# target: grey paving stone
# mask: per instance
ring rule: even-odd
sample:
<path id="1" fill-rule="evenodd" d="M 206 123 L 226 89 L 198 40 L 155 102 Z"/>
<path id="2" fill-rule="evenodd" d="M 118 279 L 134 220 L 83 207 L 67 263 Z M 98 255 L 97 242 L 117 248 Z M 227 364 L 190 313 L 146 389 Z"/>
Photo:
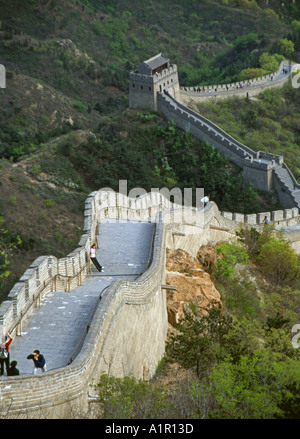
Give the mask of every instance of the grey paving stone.
<path id="1" fill-rule="evenodd" d="M 153 223 L 148 223 L 128 222 L 103 223 L 99 227 L 99 233 L 97 237 L 97 247 L 96 256 L 105 269 L 105 273 L 99 273 L 94 267 L 91 273 L 82 284 L 71 292 L 51 292 L 41 301 L 41 305 L 24 323 L 22 327 L 22 335 L 15 338 L 10 347 L 10 360 L 16 360 L 21 374 L 31 374 L 33 369 L 33 361 L 26 358 L 33 350 L 38 349 L 45 356 L 48 370 L 66 365 L 86 329 L 87 322 L 97 302 L 101 306 L 99 299 L 100 293 L 113 281 L 117 279 L 127 279 L 134 280 L 145 268 L 149 258 L 153 230 Z"/>

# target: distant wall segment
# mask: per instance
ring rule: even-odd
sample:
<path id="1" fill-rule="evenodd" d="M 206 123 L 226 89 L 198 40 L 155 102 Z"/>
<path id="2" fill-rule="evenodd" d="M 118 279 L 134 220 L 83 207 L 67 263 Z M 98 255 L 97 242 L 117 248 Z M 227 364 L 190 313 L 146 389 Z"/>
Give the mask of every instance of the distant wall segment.
<path id="1" fill-rule="evenodd" d="M 270 191 L 275 190 L 279 200 L 289 208 L 296 207 L 300 208 L 300 188 L 292 173 L 285 164 L 281 156 L 266 153 L 261 151 L 255 152 L 253 150 L 237 141 L 231 136 L 212 122 L 189 108 L 165 92 L 166 93 L 158 95 L 159 111 L 169 120 L 173 120 L 180 129 L 187 130 L 196 137 L 213 145 L 225 156 L 243 170 L 243 179 L 246 183 L 251 184 L 259 190 Z"/>
<path id="2" fill-rule="evenodd" d="M 232 83 L 204 86 L 180 86 L 180 96 L 179 100 L 187 105 L 192 102 L 200 102 L 209 100 L 213 98 L 224 99 L 235 96 L 238 97 L 253 97 L 264 91 L 266 89 L 280 87 L 287 81 L 290 80 L 292 65 L 290 62 L 285 60 L 281 62 L 277 71 L 273 73 L 256 78 Z"/>
<path id="3" fill-rule="evenodd" d="M 300 207 L 300 186 L 297 182 L 281 156 L 266 153 L 262 151 L 255 152 L 247 146 L 242 144 L 212 122 L 189 108 L 190 104 L 213 98 L 223 98 L 233 96 L 253 96 L 268 88 L 281 86 L 291 77 L 293 64 L 287 61 L 282 61 L 277 71 L 271 74 L 250 80 L 236 83 L 198 87 L 184 87 L 179 85 L 177 71 L 177 66 L 168 62 L 162 66 L 162 72 L 154 74 L 150 67 L 154 60 L 160 61 L 161 54 L 143 63 L 136 71 L 130 73 L 129 106 L 153 110 L 162 112 L 167 119 L 172 120 L 183 130 L 188 130 L 195 136 L 211 144 L 243 170 L 243 179 L 245 183 L 254 185 L 257 189 L 277 192 L 279 201 L 289 208 Z M 149 70 L 142 69 L 148 65 Z M 163 63 L 167 59 L 163 57 Z"/>

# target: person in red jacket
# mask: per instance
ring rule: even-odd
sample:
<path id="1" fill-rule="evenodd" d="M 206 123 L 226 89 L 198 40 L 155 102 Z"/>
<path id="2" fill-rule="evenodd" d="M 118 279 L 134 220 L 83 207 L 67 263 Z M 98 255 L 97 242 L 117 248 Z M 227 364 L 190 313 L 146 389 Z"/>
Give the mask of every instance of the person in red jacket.
<path id="1" fill-rule="evenodd" d="M 10 361 L 9 347 L 13 339 L 9 333 L 7 332 L 6 336 L 0 346 L 0 362 L 1 370 L 0 375 L 3 375 L 4 373 L 4 363 L 6 367 L 6 372 L 8 372 Z"/>

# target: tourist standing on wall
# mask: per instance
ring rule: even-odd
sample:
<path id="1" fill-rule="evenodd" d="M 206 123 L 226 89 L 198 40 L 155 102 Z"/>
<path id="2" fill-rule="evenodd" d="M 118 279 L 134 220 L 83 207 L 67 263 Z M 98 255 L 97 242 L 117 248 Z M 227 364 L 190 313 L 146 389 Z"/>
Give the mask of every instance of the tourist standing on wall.
<path id="1" fill-rule="evenodd" d="M 97 245 L 93 244 L 90 250 L 90 254 L 89 256 L 95 266 L 99 272 L 103 272 L 103 268 L 101 265 L 98 261 L 96 257 L 96 246 Z"/>
<path id="2" fill-rule="evenodd" d="M 3 339 L 0 348 L 0 360 L 1 372 L 0 374 L 3 375 L 4 373 L 4 363 L 6 367 L 6 372 L 8 372 L 10 361 L 9 347 L 13 339 L 9 333 L 7 332 L 6 337 L 5 335 Z"/>
<path id="3" fill-rule="evenodd" d="M 208 195 L 206 196 L 201 199 L 201 202 L 205 203 L 204 204 L 204 208 L 206 206 L 209 201 L 210 197 L 210 195 Z"/>
<path id="4" fill-rule="evenodd" d="M 269 220 L 267 216 L 265 216 L 263 222 L 264 224 L 268 224 L 269 222 Z"/>

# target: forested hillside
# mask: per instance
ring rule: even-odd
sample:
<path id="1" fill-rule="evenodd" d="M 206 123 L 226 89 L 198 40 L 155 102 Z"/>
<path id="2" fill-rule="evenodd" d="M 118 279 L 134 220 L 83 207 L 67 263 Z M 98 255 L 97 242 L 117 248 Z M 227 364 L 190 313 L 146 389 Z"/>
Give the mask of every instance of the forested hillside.
<path id="1" fill-rule="evenodd" d="M 178 65 L 180 84 L 185 85 L 218 83 L 236 80 L 246 73 L 253 74 L 270 69 L 284 56 L 299 62 L 300 23 L 299 6 L 293 1 L 218 0 L 212 1 L 181 0 L 175 1 L 89 0 L 12 0 L 8 2 L 0 0 L 0 63 L 6 67 L 6 89 L 0 89 L 1 106 L 0 123 L 0 160 L 1 270 L 1 300 L 6 297 L 10 289 L 34 259 L 42 254 L 53 254 L 61 258 L 75 248 L 81 233 L 84 200 L 91 191 L 107 186 L 117 189 L 119 179 L 128 179 L 128 189 L 138 186 L 148 189 L 152 187 L 204 187 L 222 209 L 249 213 L 280 207 L 269 194 L 261 194 L 242 183 L 240 172 L 214 150 L 168 123 L 158 114 L 128 110 L 128 73 L 145 59 L 162 52 Z M 243 111 L 232 102 L 222 104 L 217 121 L 229 131 L 228 125 L 233 119 L 245 123 L 232 133 L 261 149 L 274 149 L 272 141 L 268 143 L 268 133 L 263 138 L 262 147 L 258 143 L 262 125 L 272 128 L 279 101 L 286 100 L 286 116 L 276 121 L 276 152 L 288 140 L 291 153 L 287 154 L 287 162 L 298 176 L 299 126 L 297 116 L 298 91 L 288 89 L 289 100 L 279 91 L 261 98 L 269 107 L 261 108 L 243 103 Z M 245 134 L 252 122 L 259 129 L 252 143 Z M 213 119 L 216 109 L 202 108 Z M 256 116 L 250 119 L 246 116 L 252 113 Z"/>

